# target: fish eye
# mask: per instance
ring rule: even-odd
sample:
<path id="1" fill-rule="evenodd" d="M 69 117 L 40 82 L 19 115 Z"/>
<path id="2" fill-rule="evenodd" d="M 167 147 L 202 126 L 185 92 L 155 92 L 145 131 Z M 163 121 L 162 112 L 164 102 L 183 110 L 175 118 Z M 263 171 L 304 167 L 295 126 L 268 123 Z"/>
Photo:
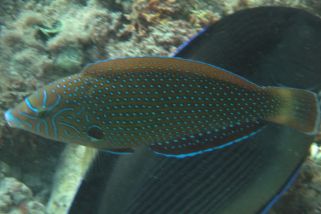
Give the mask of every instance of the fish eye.
<path id="1" fill-rule="evenodd" d="M 91 126 L 87 131 L 87 135 L 92 138 L 96 140 L 100 140 L 104 138 L 104 134 L 101 128 L 97 126 Z"/>

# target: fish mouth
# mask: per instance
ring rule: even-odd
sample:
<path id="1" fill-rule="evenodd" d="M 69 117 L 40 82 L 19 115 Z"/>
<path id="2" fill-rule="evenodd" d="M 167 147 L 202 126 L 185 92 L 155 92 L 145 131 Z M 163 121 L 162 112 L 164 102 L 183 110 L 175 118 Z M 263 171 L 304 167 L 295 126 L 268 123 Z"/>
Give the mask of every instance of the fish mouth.
<path id="1" fill-rule="evenodd" d="M 15 124 L 17 123 L 17 119 L 16 118 L 13 114 L 11 110 L 10 109 L 8 110 L 4 113 L 5 120 L 9 126 L 9 127 L 13 127 L 17 126 Z"/>

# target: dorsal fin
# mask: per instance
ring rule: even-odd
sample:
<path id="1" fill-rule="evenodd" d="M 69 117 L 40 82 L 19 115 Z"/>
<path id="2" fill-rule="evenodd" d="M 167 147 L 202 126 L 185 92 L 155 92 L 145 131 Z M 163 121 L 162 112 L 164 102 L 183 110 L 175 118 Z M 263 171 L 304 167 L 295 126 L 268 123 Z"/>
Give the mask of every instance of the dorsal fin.
<path id="1" fill-rule="evenodd" d="M 137 57 L 133 58 L 122 58 L 103 61 L 88 65 L 83 71 L 84 76 L 97 76 L 104 75 L 119 74 L 125 72 L 165 72 L 182 72 L 205 76 L 206 77 L 225 81 L 239 85 L 243 87 L 252 89 L 257 88 L 257 85 L 237 75 L 215 66 L 201 62 L 197 61 L 180 58 L 168 57 Z"/>

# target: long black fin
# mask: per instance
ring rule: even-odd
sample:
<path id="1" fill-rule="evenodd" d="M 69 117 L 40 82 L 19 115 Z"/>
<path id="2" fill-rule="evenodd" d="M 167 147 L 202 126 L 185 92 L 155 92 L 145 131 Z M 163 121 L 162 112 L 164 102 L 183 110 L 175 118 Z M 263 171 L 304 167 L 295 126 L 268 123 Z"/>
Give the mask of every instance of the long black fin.
<path id="1" fill-rule="evenodd" d="M 320 27 L 321 23 L 320 18 L 300 9 L 281 7 L 259 7 L 257 8 L 242 10 L 224 18 L 220 21 L 209 27 L 197 37 L 183 45 L 185 47 L 175 56 L 189 59 L 193 59 L 209 63 L 233 72 L 254 82 L 259 85 L 266 85 L 285 86 L 306 89 L 311 89 L 316 92 L 321 88 L 321 81 L 316 81 L 321 79 L 321 65 L 320 61 L 321 55 L 321 43 L 320 39 L 321 31 Z"/>

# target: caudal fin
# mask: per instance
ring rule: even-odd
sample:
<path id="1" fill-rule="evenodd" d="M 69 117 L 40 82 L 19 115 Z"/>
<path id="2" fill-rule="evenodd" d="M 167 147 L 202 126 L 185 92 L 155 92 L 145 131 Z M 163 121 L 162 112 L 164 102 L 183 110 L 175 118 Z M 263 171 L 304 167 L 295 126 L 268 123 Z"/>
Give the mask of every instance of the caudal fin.
<path id="1" fill-rule="evenodd" d="M 318 99 L 316 94 L 310 91 L 299 89 L 280 87 L 267 87 L 266 90 L 271 93 L 280 101 L 280 108 L 277 114 L 274 115 L 267 119 L 269 121 L 289 126 L 307 134 L 313 135 L 317 134 L 320 128 L 320 102 Z"/>

